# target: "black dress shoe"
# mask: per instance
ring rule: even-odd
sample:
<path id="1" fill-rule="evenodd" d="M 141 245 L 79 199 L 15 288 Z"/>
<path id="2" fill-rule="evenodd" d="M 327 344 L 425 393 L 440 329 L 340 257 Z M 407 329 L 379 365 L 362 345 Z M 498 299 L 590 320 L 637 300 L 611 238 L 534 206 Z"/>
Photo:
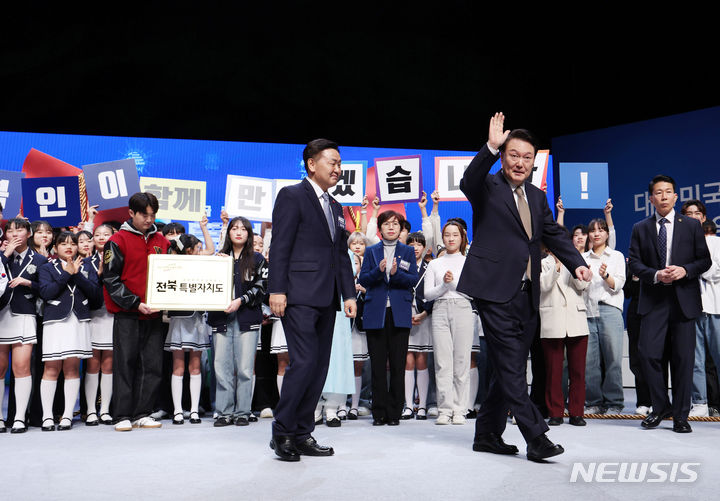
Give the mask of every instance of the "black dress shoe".
<path id="1" fill-rule="evenodd" d="M 546 423 L 550 426 L 556 426 L 560 425 L 564 423 L 563 417 L 550 417 Z"/>
<path id="2" fill-rule="evenodd" d="M 517 454 L 519 451 L 516 446 L 505 443 L 501 436 L 495 433 L 483 433 L 476 436 L 473 443 L 473 451 L 480 452 L 487 452 L 497 454 Z"/>
<path id="3" fill-rule="evenodd" d="M 383 417 L 379 418 L 374 418 L 372 424 L 374 426 L 381 426 L 387 424 L 387 419 Z"/>
<path id="4" fill-rule="evenodd" d="M 275 452 L 279 459 L 283 461 L 293 462 L 300 461 L 300 455 L 295 446 L 293 439 L 288 436 L 276 436 L 271 439 L 270 446 Z"/>
<path id="5" fill-rule="evenodd" d="M 563 453 L 564 449 L 561 445 L 552 443 L 544 433 L 529 442 L 527 446 L 527 458 L 532 461 L 540 461 Z"/>
<path id="6" fill-rule="evenodd" d="M 223 427 L 232 425 L 233 423 L 232 419 L 228 416 L 221 416 L 216 419 L 213 425 L 215 427 Z"/>
<path id="7" fill-rule="evenodd" d="M 399 423 L 399 419 L 388 419 L 387 421 L 387 425 L 390 426 L 397 426 L 401 423 Z"/>
<path id="8" fill-rule="evenodd" d="M 22 420 L 15 420 L 13 424 L 13 427 L 11 427 L 10 432 L 12 434 L 18 434 L 27 432 L 27 427 L 24 421 Z M 15 423 L 21 423 L 23 427 L 14 427 Z"/>
<path id="9" fill-rule="evenodd" d="M 683 419 L 678 419 L 673 421 L 673 431 L 677 433 L 691 433 L 692 429 L 687 420 Z"/>
<path id="10" fill-rule="evenodd" d="M 358 420 L 358 410 L 356 409 L 350 409 L 349 413 L 348 411 L 347 419 L 350 420 Z"/>
<path id="11" fill-rule="evenodd" d="M 295 447 L 300 455 L 315 456 L 330 456 L 334 455 L 334 451 L 332 447 L 324 446 L 319 445 L 314 438 L 311 436 L 303 441 L 295 443 Z"/>
<path id="12" fill-rule="evenodd" d="M 335 417 L 330 419 L 326 420 L 326 426 L 331 427 L 339 427 L 341 426 L 341 422 L 339 418 Z"/>
<path id="13" fill-rule="evenodd" d="M 257 422 L 258 420 L 257 416 L 251 413 L 248 418 L 247 418 L 249 422 Z"/>
<path id="14" fill-rule="evenodd" d="M 235 425 L 238 426 L 248 426 L 249 424 L 249 419 L 244 416 L 240 416 L 235 419 Z"/>
<path id="15" fill-rule="evenodd" d="M 582 416 L 570 416 L 569 420 L 569 424 L 575 426 L 586 426 L 586 422 Z"/>
<path id="16" fill-rule="evenodd" d="M 477 410 L 473 409 L 472 410 L 468 410 L 467 414 L 465 416 L 466 419 L 476 419 L 477 417 Z"/>
<path id="17" fill-rule="evenodd" d="M 662 420 L 666 419 L 672 415 L 672 411 L 668 411 L 657 414 L 655 412 L 651 413 L 642 420 L 641 427 L 649 429 L 654 428 L 658 426 Z"/>

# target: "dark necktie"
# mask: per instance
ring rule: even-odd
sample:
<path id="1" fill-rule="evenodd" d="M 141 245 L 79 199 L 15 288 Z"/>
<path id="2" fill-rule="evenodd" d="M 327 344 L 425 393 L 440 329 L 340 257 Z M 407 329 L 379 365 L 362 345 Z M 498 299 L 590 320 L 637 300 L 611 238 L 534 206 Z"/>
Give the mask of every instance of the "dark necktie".
<path id="1" fill-rule="evenodd" d="M 518 201 L 517 205 L 522 224 L 528 238 L 532 238 L 532 233 L 531 218 L 528 204 L 525 199 L 524 193 L 521 186 L 518 186 L 515 190 L 518 197 Z M 531 279 L 531 259 L 528 259 L 526 270 L 527 278 Z"/>
<path id="2" fill-rule="evenodd" d="M 335 228 L 331 209 L 329 200 L 329 196 L 327 192 L 322 193 L 323 209 L 327 222 L 332 240 L 334 240 L 335 234 Z"/>
<path id="3" fill-rule="evenodd" d="M 658 248 L 660 263 L 660 269 L 664 269 L 666 267 L 667 255 L 667 231 L 665 225 L 669 221 L 664 217 L 659 219 L 659 223 L 660 227 L 658 233 Z"/>

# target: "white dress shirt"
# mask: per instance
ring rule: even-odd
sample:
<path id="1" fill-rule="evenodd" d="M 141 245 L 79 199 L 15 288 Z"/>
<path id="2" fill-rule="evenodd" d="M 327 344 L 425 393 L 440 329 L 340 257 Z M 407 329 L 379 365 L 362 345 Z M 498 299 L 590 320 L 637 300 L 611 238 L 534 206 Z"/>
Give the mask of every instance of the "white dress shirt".
<path id="1" fill-rule="evenodd" d="M 703 305 L 703 312 L 707 314 L 720 315 L 720 237 L 713 235 L 707 235 L 706 240 L 712 261 L 712 265 L 706 272 L 702 274 L 700 281 L 702 303 Z"/>

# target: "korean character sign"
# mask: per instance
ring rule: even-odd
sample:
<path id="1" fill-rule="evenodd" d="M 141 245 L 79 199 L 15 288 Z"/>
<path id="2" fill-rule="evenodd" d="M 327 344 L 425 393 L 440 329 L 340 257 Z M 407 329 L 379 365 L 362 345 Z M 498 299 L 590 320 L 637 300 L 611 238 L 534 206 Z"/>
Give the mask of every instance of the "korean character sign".
<path id="1" fill-rule="evenodd" d="M 461 189 L 459 185 L 465 171 L 474 157 L 468 156 L 463 156 L 461 157 L 435 157 L 435 178 L 436 182 L 435 187 L 439 195 L 441 200 L 450 201 L 468 201 Z"/>
<path id="2" fill-rule="evenodd" d="M 166 220 L 170 219 L 188 221 L 200 221 L 205 213 L 206 193 L 206 182 L 202 181 L 181 180 L 160 178 L 140 177 L 140 187 L 141 191 L 152 193 L 157 197 L 159 205 L 158 216 L 162 219 Z"/>
<path id="3" fill-rule="evenodd" d="M 81 219 L 80 197 L 79 190 L 79 180 L 77 176 L 67 177 L 31 178 L 22 179 L 23 209 L 24 216 L 31 221 L 40 220 L 45 220 L 55 227 L 76 225 Z"/>
<path id="4" fill-rule="evenodd" d="M 336 186 L 329 189 L 329 194 L 333 196 L 337 201 L 343 205 L 361 205 L 365 192 L 365 186 L 367 165 L 367 161 L 343 161 L 341 165 L 342 171 L 338 182 Z"/>
<path id="5" fill-rule="evenodd" d="M 270 179 L 232 175 L 228 175 L 227 178 L 225 200 L 225 209 L 230 217 L 243 216 L 252 221 L 272 221 L 272 213 L 274 189 L 274 181 Z"/>
<path id="6" fill-rule="evenodd" d="M 152 308 L 162 310 L 208 311 L 224 311 L 232 300 L 232 287 L 233 259 L 228 256 L 195 256 L 164 254 L 151 254 L 148 258 L 148 274 L 146 292 L 146 303 Z"/>
<path id="7" fill-rule="evenodd" d="M 410 156 L 379 158 L 375 159 L 377 195 L 382 203 L 418 202 L 422 194 L 422 179 L 421 158 L 419 154 Z"/>
<path id="8" fill-rule="evenodd" d="M 26 176 L 21 172 L 0 170 L 0 202 L 3 208 L 3 215 L 6 219 L 14 217 L 19 213 L 21 204 L 22 194 L 21 180 Z"/>
<path id="9" fill-rule="evenodd" d="M 131 196 L 141 190 L 134 158 L 114 161 L 84 165 L 83 170 L 89 205 L 98 205 L 100 210 L 104 210 L 127 207 Z"/>

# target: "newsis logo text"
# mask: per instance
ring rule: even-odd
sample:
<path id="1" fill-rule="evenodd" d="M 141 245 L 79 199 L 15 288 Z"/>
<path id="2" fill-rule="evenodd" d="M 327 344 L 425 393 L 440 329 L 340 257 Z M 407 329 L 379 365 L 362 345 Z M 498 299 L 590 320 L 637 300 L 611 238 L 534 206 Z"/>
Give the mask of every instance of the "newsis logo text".
<path id="1" fill-rule="evenodd" d="M 597 482 L 608 483 L 616 482 L 621 483 L 661 483 L 665 482 L 676 483 L 691 483 L 697 480 L 700 463 L 686 462 L 592 462 L 588 463 L 574 463 L 571 471 L 570 482 L 574 483 L 578 482 L 593 483 Z"/>

